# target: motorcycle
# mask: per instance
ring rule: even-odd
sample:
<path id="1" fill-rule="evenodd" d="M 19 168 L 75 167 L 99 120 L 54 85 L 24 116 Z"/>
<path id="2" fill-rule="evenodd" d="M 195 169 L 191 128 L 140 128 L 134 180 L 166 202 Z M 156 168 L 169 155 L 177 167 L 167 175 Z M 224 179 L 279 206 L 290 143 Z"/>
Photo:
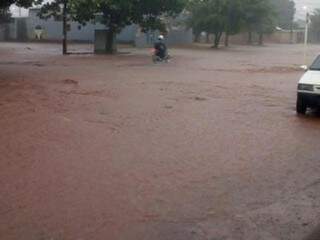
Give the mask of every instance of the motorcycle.
<path id="1" fill-rule="evenodd" d="M 153 63 L 159 63 L 163 62 L 168 63 L 171 58 L 171 57 L 167 52 L 166 55 L 164 57 L 160 57 L 158 54 L 158 49 L 157 51 L 154 47 L 154 49 L 152 49 L 152 59 Z"/>

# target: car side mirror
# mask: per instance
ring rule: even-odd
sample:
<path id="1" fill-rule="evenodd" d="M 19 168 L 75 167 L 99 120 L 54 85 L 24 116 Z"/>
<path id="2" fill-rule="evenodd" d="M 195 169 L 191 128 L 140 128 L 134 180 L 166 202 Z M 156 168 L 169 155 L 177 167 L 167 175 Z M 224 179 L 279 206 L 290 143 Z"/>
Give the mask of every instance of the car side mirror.
<path id="1" fill-rule="evenodd" d="M 304 65 L 300 66 L 301 69 L 305 71 L 309 70 L 308 69 L 308 66 L 307 65 Z"/>

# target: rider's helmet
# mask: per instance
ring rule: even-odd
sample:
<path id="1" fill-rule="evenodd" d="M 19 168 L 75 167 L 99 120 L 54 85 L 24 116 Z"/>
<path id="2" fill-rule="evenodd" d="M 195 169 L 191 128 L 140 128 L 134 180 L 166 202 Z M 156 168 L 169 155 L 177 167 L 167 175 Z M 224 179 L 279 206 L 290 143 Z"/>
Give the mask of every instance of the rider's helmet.
<path id="1" fill-rule="evenodd" d="M 159 41 L 163 41 L 164 40 L 164 36 L 163 35 L 159 35 L 158 38 Z"/>

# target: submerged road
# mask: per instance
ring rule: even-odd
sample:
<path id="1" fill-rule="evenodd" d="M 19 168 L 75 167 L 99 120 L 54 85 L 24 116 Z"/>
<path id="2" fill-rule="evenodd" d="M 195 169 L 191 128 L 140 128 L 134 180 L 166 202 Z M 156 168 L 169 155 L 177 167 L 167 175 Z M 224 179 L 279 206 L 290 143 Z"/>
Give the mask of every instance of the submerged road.
<path id="1" fill-rule="evenodd" d="M 298 70 L 301 54 L 299 45 L 273 45 L 265 47 L 232 47 L 228 50 L 213 51 L 200 47 L 172 50 L 173 60 L 170 64 L 153 65 L 147 50 L 128 49 L 132 53 L 115 56 L 72 55 L 67 57 L 59 56 L 58 45 L 46 44 L 42 45 L 28 44 L 0 43 L 0 239 L 7 240 L 225 240 L 302 240 L 309 236 L 318 239 L 317 227 L 320 222 L 320 120 L 319 113 L 311 112 L 305 117 L 298 117 L 295 112 L 296 84 L 303 72 Z M 311 46 L 310 54 L 313 58 L 320 46 Z"/>

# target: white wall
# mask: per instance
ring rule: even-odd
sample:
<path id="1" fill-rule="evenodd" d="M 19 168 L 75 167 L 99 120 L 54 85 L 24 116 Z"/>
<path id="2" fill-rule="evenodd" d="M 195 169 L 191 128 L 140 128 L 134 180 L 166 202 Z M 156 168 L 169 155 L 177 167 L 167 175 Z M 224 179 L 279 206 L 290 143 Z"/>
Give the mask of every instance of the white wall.
<path id="1" fill-rule="evenodd" d="M 30 9 L 29 13 L 29 17 L 27 18 L 28 34 L 28 39 L 34 39 L 35 37 L 34 30 L 37 25 L 40 25 L 44 30 L 44 39 L 49 40 L 60 40 L 62 37 L 62 21 L 56 21 L 52 18 L 47 20 L 41 19 L 37 16 L 39 10 L 35 9 Z M 94 33 L 95 29 L 105 29 L 106 27 L 99 23 L 93 24 L 95 23 L 89 23 L 84 26 L 76 22 L 70 22 L 70 30 L 68 33 L 68 39 L 76 41 L 85 41 L 94 42 Z M 128 26 L 118 35 L 117 39 L 122 42 L 133 42 L 135 34 L 136 28 L 135 26 Z"/>
<path id="2" fill-rule="evenodd" d="M 44 31 L 43 38 L 44 40 L 53 41 L 60 41 L 62 38 L 62 21 L 56 21 L 52 18 L 47 20 L 41 19 L 37 16 L 39 9 L 34 8 L 29 10 L 29 17 L 23 18 L 26 22 L 27 30 L 27 40 L 35 40 L 35 29 L 37 25 L 41 26 Z M 76 22 L 70 22 L 70 30 L 68 33 L 68 39 L 72 41 L 79 41 L 94 42 L 95 29 L 100 30 L 106 29 L 106 27 L 99 23 L 95 24 L 93 23 L 89 23 L 83 26 Z M 135 43 L 139 47 L 143 47 L 152 46 L 154 42 L 150 36 L 146 34 L 138 32 L 139 27 L 136 25 L 131 25 L 124 28 L 122 32 L 118 34 L 117 38 L 118 42 L 131 43 Z M 169 45 L 183 44 L 187 44 L 192 43 L 193 38 L 192 31 L 183 29 L 175 30 L 170 30 L 166 40 Z M 15 20 L 10 26 L 10 40 L 17 40 L 17 31 L 18 33 L 17 24 L 17 17 Z M 155 33 L 154 37 L 156 38 L 159 33 Z"/>

